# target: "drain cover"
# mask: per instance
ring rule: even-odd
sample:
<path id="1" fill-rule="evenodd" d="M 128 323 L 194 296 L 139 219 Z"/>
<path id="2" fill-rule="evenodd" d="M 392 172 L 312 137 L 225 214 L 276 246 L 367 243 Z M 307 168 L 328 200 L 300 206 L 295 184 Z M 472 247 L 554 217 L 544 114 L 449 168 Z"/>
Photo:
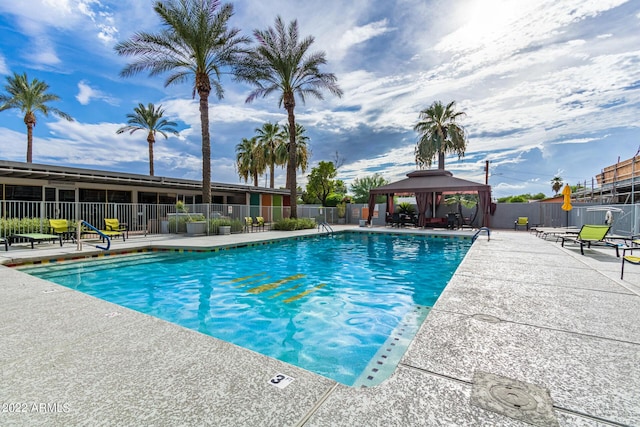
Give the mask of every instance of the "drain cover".
<path id="1" fill-rule="evenodd" d="M 499 318 L 491 315 L 485 314 L 475 314 L 471 317 L 477 320 L 486 322 L 491 323 L 500 323 L 501 321 Z"/>
<path id="2" fill-rule="evenodd" d="M 553 405 L 548 390 L 534 384 L 527 383 L 485 372 L 475 372 L 471 398 L 472 405 L 494 412 L 537 426 L 559 426 L 553 412 Z"/>

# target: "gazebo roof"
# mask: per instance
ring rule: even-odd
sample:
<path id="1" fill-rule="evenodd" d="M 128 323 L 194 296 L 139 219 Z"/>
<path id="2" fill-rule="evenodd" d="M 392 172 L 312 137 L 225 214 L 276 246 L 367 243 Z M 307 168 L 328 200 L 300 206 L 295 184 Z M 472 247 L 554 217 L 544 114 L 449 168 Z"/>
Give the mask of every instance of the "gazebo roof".
<path id="1" fill-rule="evenodd" d="M 370 195 L 389 194 L 401 194 L 433 192 L 481 192 L 485 191 L 490 192 L 491 186 L 453 177 L 451 172 L 444 170 L 437 169 L 435 170 L 419 170 L 407 174 L 408 178 L 383 186 L 370 190 Z"/>

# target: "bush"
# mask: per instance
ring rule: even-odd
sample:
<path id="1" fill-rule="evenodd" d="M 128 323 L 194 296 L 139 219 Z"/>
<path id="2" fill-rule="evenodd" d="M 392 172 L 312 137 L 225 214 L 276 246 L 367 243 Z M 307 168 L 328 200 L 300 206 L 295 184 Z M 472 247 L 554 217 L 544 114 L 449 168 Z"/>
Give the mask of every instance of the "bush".
<path id="1" fill-rule="evenodd" d="M 209 232 L 211 235 L 218 234 L 219 232 L 219 227 L 222 226 L 232 226 L 232 222 L 231 219 L 227 218 L 214 218 L 209 221 Z"/>
<path id="2" fill-rule="evenodd" d="M 290 231 L 305 229 L 312 229 L 317 226 L 316 222 L 312 219 L 308 218 L 304 218 L 294 219 L 286 218 L 278 221 L 274 223 L 272 228 L 275 230 Z"/>
<path id="3" fill-rule="evenodd" d="M 11 234 L 18 233 L 24 233 L 43 232 L 48 232 L 48 223 L 46 219 L 43 231 L 41 228 L 41 218 L 0 218 L 0 237 L 6 237 Z"/>
<path id="4" fill-rule="evenodd" d="M 336 207 L 342 200 L 344 196 L 339 194 L 334 193 L 330 193 L 325 200 L 325 207 Z"/>

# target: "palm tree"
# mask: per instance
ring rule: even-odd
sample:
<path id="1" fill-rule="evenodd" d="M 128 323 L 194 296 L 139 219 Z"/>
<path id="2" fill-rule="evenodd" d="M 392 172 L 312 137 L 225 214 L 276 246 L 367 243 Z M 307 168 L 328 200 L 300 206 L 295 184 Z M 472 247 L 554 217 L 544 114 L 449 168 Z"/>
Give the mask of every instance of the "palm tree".
<path id="1" fill-rule="evenodd" d="M 33 139 L 33 128 L 36 124 L 36 112 L 41 112 L 46 118 L 50 113 L 69 121 L 73 121 L 72 117 L 56 108 L 48 107 L 46 103 L 61 100 L 56 94 L 47 93 L 49 85 L 42 81 L 34 79 L 29 83 L 26 72 L 21 75 L 14 72 L 13 76 L 7 76 L 7 85 L 4 86 L 8 94 L 0 94 L 0 111 L 11 109 L 18 109 L 25 114 L 24 118 L 24 122 L 27 127 L 27 147 L 26 162 L 32 163 Z"/>
<path id="2" fill-rule="evenodd" d="M 163 119 L 164 111 L 159 105 L 157 108 L 150 102 L 146 108 L 141 102 L 138 106 L 134 108 L 135 114 L 127 113 L 128 125 L 117 130 L 116 133 L 119 134 L 129 131 L 131 135 L 138 130 L 143 130 L 148 131 L 147 138 L 149 153 L 149 158 L 150 176 L 154 176 L 154 163 L 153 146 L 156 134 L 159 133 L 167 139 L 168 137 L 167 133 L 171 133 L 175 135 L 180 135 L 176 129 L 177 123 Z"/>
<path id="3" fill-rule="evenodd" d="M 144 70 L 149 70 L 149 75 L 154 76 L 167 72 L 171 72 L 165 83 L 165 87 L 175 83 L 182 83 L 193 77 L 193 98 L 198 93 L 201 125 L 203 168 L 203 203 L 211 203 L 211 147 L 209 129 L 209 96 L 213 90 L 219 100 L 223 97 L 223 89 L 220 80 L 223 68 L 230 66 L 235 62 L 243 44 L 248 43 L 249 39 L 238 36 L 240 29 L 228 28 L 228 21 L 233 13 L 233 6 L 229 4 L 220 5 L 220 0 L 168 0 L 155 2 L 154 10 L 159 16 L 165 28 L 157 34 L 136 33 L 130 40 L 116 44 L 115 49 L 118 54 L 128 56 L 139 56 L 136 61 L 126 66 L 120 73 L 123 77 L 132 76 Z"/>
<path id="4" fill-rule="evenodd" d="M 552 187 L 553 192 L 554 190 L 556 197 L 561 189 L 562 189 L 563 185 L 563 181 L 561 177 L 557 176 L 555 176 L 551 181 Z"/>
<path id="5" fill-rule="evenodd" d="M 263 124 L 262 128 L 255 129 L 257 136 L 257 140 L 262 148 L 264 159 L 270 170 L 270 188 L 274 188 L 275 173 L 274 169 L 276 164 L 284 164 L 277 157 L 277 149 L 282 143 L 279 124 L 267 123 Z"/>
<path id="6" fill-rule="evenodd" d="M 295 138 L 296 144 L 296 162 L 297 160 L 296 170 L 300 169 L 303 174 L 307 171 L 309 158 L 311 157 L 311 153 L 308 147 L 309 137 L 305 134 L 306 130 L 303 126 L 298 123 L 295 124 L 296 132 Z M 284 127 L 280 134 L 280 139 L 285 142 L 278 146 L 276 153 L 277 164 L 282 165 L 288 165 L 290 159 L 289 154 L 290 139 L 289 131 L 289 127 Z M 289 174 L 287 174 L 285 187 L 290 188 Z"/>
<path id="7" fill-rule="evenodd" d="M 256 86 L 245 102 L 251 102 L 259 97 L 265 97 L 275 92 L 279 94 L 279 106 L 284 106 L 288 116 L 289 138 L 289 158 L 287 170 L 287 180 L 291 195 L 291 218 L 297 218 L 297 188 L 296 177 L 297 153 L 295 125 L 295 94 L 304 104 L 307 94 L 323 100 L 321 89 L 325 89 L 338 96 L 342 96 L 342 91 L 337 85 L 337 79 L 333 74 L 320 72 L 320 66 L 326 64 L 325 52 L 307 53 L 314 40 L 312 36 L 299 41 L 297 20 L 293 20 L 287 28 L 279 15 L 275 21 L 275 28 L 253 31 L 259 45 L 246 54 L 236 69 L 236 78 Z"/>
<path id="8" fill-rule="evenodd" d="M 255 137 L 250 139 L 243 138 L 241 143 L 236 146 L 236 163 L 238 172 L 241 178 L 246 182 L 248 182 L 249 177 L 253 177 L 254 186 L 258 186 L 258 177 L 265 171 L 266 167 L 263 157 L 260 152 L 260 147 L 257 142 L 257 138 Z"/>
<path id="9" fill-rule="evenodd" d="M 463 117 L 465 112 L 455 112 L 455 100 L 445 106 L 439 101 L 435 101 L 431 106 L 421 111 L 419 115 L 419 122 L 414 126 L 414 130 L 420 134 L 418 142 L 415 150 L 416 162 L 419 166 L 431 166 L 434 156 L 438 154 L 438 169 L 445 170 L 445 153 L 457 153 L 459 158 L 464 156 L 466 149 L 466 135 L 463 127 L 457 123 L 458 118 Z"/>

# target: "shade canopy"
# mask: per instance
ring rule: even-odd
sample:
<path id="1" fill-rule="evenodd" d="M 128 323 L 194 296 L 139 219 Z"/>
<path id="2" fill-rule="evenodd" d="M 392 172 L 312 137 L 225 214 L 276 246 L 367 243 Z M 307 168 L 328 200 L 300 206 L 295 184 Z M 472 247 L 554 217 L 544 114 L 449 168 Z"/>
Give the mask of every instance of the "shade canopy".
<path id="1" fill-rule="evenodd" d="M 483 214 L 483 226 L 489 226 L 489 218 L 491 199 L 491 186 L 454 177 L 450 171 L 436 169 L 438 170 L 419 170 L 406 174 L 408 178 L 370 190 L 369 206 L 370 205 L 368 221 L 371 221 L 376 195 L 387 195 L 388 212 L 392 213 L 392 196 L 403 194 L 412 194 L 416 196 L 419 213 L 419 224 L 423 226 L 426 222 L 426 207 L 431 206 L 436 199 L 436 195 L 462 193 L 475 193 L 479 195 L 480 208 Z"/>

